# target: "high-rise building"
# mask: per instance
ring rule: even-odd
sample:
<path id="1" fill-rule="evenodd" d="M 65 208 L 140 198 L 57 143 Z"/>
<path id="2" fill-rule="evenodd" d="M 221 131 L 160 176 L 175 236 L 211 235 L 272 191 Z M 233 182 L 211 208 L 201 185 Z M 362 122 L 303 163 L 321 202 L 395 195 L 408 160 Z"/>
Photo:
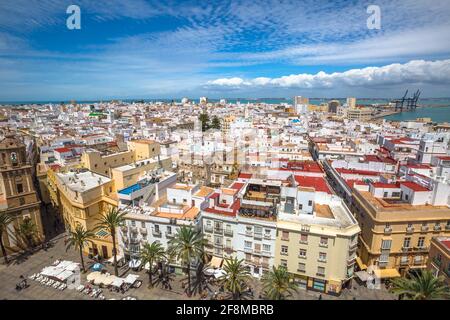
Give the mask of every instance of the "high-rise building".
<path id="1" fill-rule="evenodd" d="M 339 105 L 340 107 L 340 102 L 337 100 L 332 100 L 328 102 L 328 112 L 331 113 L 335 113 L 336 115 Z"/>
<path id="2" fill-rule="evenodd" d="M 356 98 L 352 97 L 348 97 L 346 103 L 347 101 L 347 106 L 352 109 L 354 109 L 356 106 Z"/>
<path id="3" fill-rule="evenodd" d="M 32 167 L 26 158 L 26 147 L 24 143 L 18 139 L 17 134 L 8 133 L 3 140 L 0 141 L 0 211 L 5 212 L 14 219 L 3 236 L 3 241 L 8 253 L 15 251 L 30 245 L 35 244 L 43 239 L 43 229 L 40 211 L 40 202 L 33 183 L 32 174 Z M 30 238 L 25 239 L 18 231 L 19 226 L 26 220 L 30 220 L 36 227 L 37 233 Z"/>
<path id="4" fill-rule="evenodd" d="M 300 96 L 295 96 L 294 99 L 294 103 L 295 111 L 298 113 L 306 113 L 308 109 L 309 102 L 309 98 L 304 97 Z"/>

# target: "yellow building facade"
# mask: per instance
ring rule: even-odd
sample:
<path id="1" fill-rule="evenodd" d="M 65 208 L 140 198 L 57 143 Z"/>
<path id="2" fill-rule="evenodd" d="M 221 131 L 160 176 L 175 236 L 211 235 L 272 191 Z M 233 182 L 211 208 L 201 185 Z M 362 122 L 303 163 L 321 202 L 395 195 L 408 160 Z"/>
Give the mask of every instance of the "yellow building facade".
<path id="1" fill-rule="evenodd" d="M 101 216 L 107 213 L 109 209 L 118 205 L 113 181 L 108 178 L 89 171 L 84 172 L 71 172 L 51 174 L 56 183 L 57 202 L 59 203 L 59 209 L 67 229 L 72 230 L 78 225 L 83 226 L 85 230 L 93 230 L 96 236 L 88 246 L 84 249 L 85 253 L 90 254 L 94 256 L 98 255 L 104 258 L 110 258 L 112 255 L 112 238 L 107 230 L 97 230 L 96 226 Z"/>
<path id="2" fill-rule="evenodd" d="M 431 238 L 438 236 L 450 236 L 450 210 L 447 206 L 413 205 L 406 203 L 390 203 L 383 199 L 376 198 L 368 191 L 359 191 L 355 189 L 353 194 L 355 210 L 355 216 L 361 226 L 360 243 L 358 254 L 361 262 L 360 268 L 364 269 L 372 265 L 377 266 L 391 276 L 404 274 L 407 270 L 425 268 L 427 263 Z"/>

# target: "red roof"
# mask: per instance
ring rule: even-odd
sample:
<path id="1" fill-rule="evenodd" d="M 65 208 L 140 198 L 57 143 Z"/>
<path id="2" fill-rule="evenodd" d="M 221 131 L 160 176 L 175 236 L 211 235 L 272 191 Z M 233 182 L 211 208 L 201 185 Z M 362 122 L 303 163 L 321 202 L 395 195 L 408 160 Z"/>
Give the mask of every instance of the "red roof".
<path id="1" fill-rule="evenodd" d="M 395 188 L 400 188 L 400 184 L 398 183 L 388 183 L 374 182 L 376 183 L 372 183 L 373 187 L 378 188 L 386 188 L 384 189 L 390 188 L 394 189 Z"/>
<path id="2" fill-rule="evenodd" d="M 438 158 L 445 161 L 450 161 L 450 156 L 437 156 L 437 158 Z"/>
<path id="3" fill-rule="evenodd" d="M 244 179 L 250 179 L 252 176 L 252 174 L 250 173 L 240 173 L 238 177 Z"/>
<path id="4" fill-rule="evenodd" d="M 419 169 L 431 169 L 431 166 L 426 164 L 406 164 L 408 165 L 403 165 L 408 168 Z"/>
<path id="5" fill-rule="evenodd" d="M 234 210 L 231 212 L 223 210 L 219 210 L 214 208 L 208 208 L 204 209 L 205 212 L 223 215 L 234 217 L 236 216 L 236 214 L 240 207 L 240 200 L 238 199 L 231 205 L 230 209 Z"/>
<path id="6" fill-rule="evenodd" d="M 232 184 L 230 188 L 237 190 L 241 190 L 242 188 L 245 184 L 243 183 L 236 182 Z"/>
<path id="7" fill-rule="evenodd" d="M 366 175 L 377 176 L 380 174 L 377 172 L 364 170 L 350 169 L 340 168 L 336 168 L 336 171 L 342 174 L 342 173 L 347 174 L 351 174 Z"/>
<path id="8" fill-rule="evenodd" d="M 369 185 L 363 181 L 359 180 L 352 179 L 348 179 L 344 181 L 346 182 L 346 183 L 350 188 L 354 187 L 354 185 Z"/>
<path id="9" fill-rule="evenodd" d="M 450 240 L 441 240 L 440 242 L 450 250 Z"/>
<path id="10" fill-rule="evenodd" d="M 305 187 L 310 187 L 315 189 L 316 191 L 321 192 L 325 192 L 331 194 L 331 192 L 324 178 L 320 177 L 299 176 L 295 175 L 294 177 L 296 181 L 300 186 Z"/>
<path id="11" fill-rule="evenodd" d="M 290 169 L 302 171 L 313 172 L 317 172 L 322 173 L 323 171 L 322 169 L 316 162 L 312 161 L 289 161 L 287 164 L 287 168 Z"/>
<path id="12" fill-rule="evenodd" d="M 429 189 L 422 186 L 414 182 L 410 181 L 405 181 L 407 182 L 402 182 L 401 185 L 405 186 L 410 189 L 414 191 L 419 192 L 430 191 Z"/>
<path id="13" fill-rule="evenodd" d="M 63 147 L 59 148 L 57 148 L 53 150 L 57 152 L 59 153 L 62 153 L 71 152 L 71 149 Z"/>

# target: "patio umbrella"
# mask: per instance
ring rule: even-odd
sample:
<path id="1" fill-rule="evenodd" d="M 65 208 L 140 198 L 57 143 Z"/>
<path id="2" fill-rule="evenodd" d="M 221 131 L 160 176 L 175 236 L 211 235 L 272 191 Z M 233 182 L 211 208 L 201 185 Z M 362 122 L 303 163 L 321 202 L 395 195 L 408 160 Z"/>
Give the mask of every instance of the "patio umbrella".
<path id="1" fill-rule="evenodd" d="M 90 268 L 94 271 L 101 271 L 103 269 L 103 265 L 99 263 L 96 263 Z"/>
<path id="2" fill-rule="evenodd" d="M 87 281 L 95 281 L 96 278 L 101 275 L 100 272 L 96 271 L 94 272 L 93 272 L 87 275 Z"/>

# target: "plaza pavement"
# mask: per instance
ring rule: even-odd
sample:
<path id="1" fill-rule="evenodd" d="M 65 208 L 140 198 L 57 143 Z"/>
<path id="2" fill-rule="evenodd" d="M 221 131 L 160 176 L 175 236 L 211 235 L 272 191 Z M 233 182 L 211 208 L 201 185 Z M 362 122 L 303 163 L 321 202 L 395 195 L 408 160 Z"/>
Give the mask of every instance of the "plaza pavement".
<path id="1" fill-rule="evenodd" d="M 20 291 L 16 291 L 15 286 L 20 281 L 19 277 L 22 275 L 27 278 L 29 275 L 40 272 L 43 268 L 50 265 L 56 260 L 67 260 L 79 262 L 79 256 L 76 250 L 70 249 L 66 251 L 64 243 L 65 234 L 62 234 L 52 239 L 52 246 L 46 250 L 41 249 L 30 255 L 15 256 L 8 266 L 4 265 L 3 260 L 0 263 L 0 300 L 16 300 L 20 299 L 27 300 L 94 300 L 94 298 L 76 291 L 67 289 L 63 291 L 42 285 L 32 280 L 28 280 L 29 287 Z M 153 300 L 178 299 L 199 299 L 199 296 L 189 298 L 185 295 L 181 286 L 181 279 L 186 278 L 182 276 L 176 276 L 174 281 L 171 282 L 172 290 L 165 290 L 158 287 L 148 289 L 148 276 L 144 271 L 136 272 L 123 269 L 119 269 L 119 276 L 126 276 L 127 273 L 139 274 L 143 283 L 141 287 L 137 289 L 132 288 L 124 294 L 111 292 L 107 289 L 103 289 L 103 294 L 106 299 L 121 299 L 128 296 L 133 296 L 140 300 L 146 299 Z M 355 284 L 351 290 L 345 289 L 341 296 L 337 297 L 324 294 L 321 295 L 323 300 L 337 299 L 342 300 L 392 300 L 397 298 L 393 295 L 388 293 L 384 286 L 378 290 L 370 290 L 366 288 Z M 320 294 L 316 292 L 303 290 L 299 289 L 291 299 L 308 300 L 315 300 L 319 299 Z M 257 279 L 252 279 L 250 286 L 253 290 L 255 300 L 259 298 L 261 291 L 261 284 Z M 95 262 L 85 257 L 86 269 Z M 112 275 L 114 272 L 112 266 L 108 265 L 106 268 Z M 86 274 L 82 274 L 82 284 L 86 283 Z"/>

